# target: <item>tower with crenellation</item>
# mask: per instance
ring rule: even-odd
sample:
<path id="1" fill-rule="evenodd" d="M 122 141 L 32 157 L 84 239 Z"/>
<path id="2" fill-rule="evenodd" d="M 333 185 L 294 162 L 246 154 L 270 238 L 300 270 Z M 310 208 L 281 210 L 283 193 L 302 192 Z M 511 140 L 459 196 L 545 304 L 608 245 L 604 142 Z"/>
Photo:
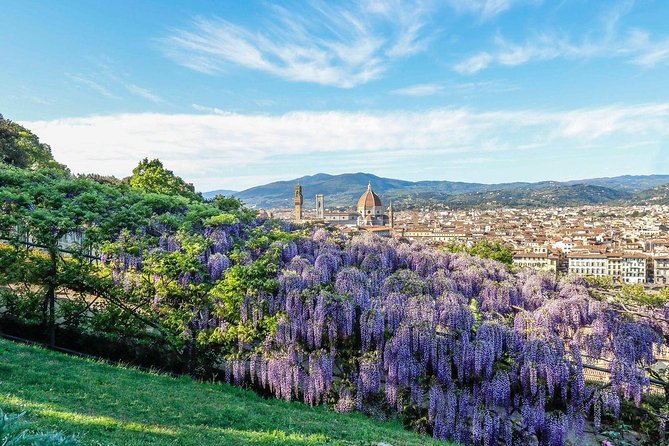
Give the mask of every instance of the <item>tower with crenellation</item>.
<path id="1" fill-rule="evenodd" d="M 299 183 L 295 186 L 294 207 L 294 220 L 300 223 L 303 219 L 303 200 L 302 187 Z"/>

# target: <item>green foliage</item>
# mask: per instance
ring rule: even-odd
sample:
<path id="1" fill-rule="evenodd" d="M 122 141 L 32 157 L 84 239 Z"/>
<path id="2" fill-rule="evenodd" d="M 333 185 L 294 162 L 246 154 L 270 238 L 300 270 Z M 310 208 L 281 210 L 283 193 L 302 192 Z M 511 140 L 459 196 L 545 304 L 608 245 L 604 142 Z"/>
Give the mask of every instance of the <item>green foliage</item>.
<path id="1" fill-rule="evenodd" d="M 208 247 L 208 243 L 200 233 L 206 223 L 215 227 L 252 221 L 255 214 L 234 200 L 193 201 L 183 196 L 152 193 L 115 182 L 101 181 L 88 177 L 71 177 L 62 172 L 46 169 L 34 171 L 4 166 L 0 168 L 0 195 L 6 198 L 0 218 L 0 244 L 0 304 L 4 315 L 30 325 L 45 325 L 47 315 L 44 309 L 47 283 L 54 284 L 57 295 L 68 297 L 57 299 L 56 316 L 62 326 L 90 335 L 102 335 L 111 342 L 152 345 L 159 337 L 164 345 L 183 351 L 196 336 L 190 323 L 196 312 L 204 308 L 215 309 L 215 297 L 208 296 L 213 284 L 203 283 L 186 288 L 178 284 L 183 273 L 206 275 L 205 268 L 197 259 Z M 91 253 L 110 255 L 121 252 L 136 255 L 155 243 L 163 233 L 176 234 L 182 248 L 175 252 L 145 252 L 143 274 L 127 273 L 128 287 L 115 282 L 110 268 L 86 257 Z M 235 260 L 245 272 L 243 278 L 251 283 L 268 281 L 270 258 L 259 258 L 254 265 L 246 265 L 248 260 L 241 255 Z M 56 255 L 56 275 L 52 274 L 52 264 L 47 251 L 56 251 L 64 236 L 82 234 L 81 242 L 68 246 L 68 252 Z M 283 236 L 278 229 L 265 238 L 260 230 L 248 241 L 263 249 Z M 20 243 L 28 238 L 46 249 L 33 249 Z M 264 333 L 268 324 L 262 323 L 256 329 Z M 160 308 L 155 308 L 154 301 L 158 297 L 161 301 Z M 154 283 L 154 276 L 161 278 Z"/>
<path id="2" fill-rule="evenodd" d="M 243 207 L 243 203 L 237 198 L 230 196 L 217 195 L 210 200 L 212 204 L 222 211 L 226 212 L 233 211 L 240 211 Z"/>
<path id="3" fill-rule="evenodd" d="M 513 265 L 513 254 L 512 250 L 497 241 L 492 242 L 487 240 L 481 240 L 469 247 L 465 245 L 455 243 L 447 245 L 446 248 L 449 252 L 458 253 L 464 252 L 474 256 L 495 260 L 503 263 L 509 266 Z"/>
<path id="4" fill-rule="evenodd" d="M 659 307 L 664 305 L 669 297 L 669 290 L 665 288 L 658 294 L 648 293 L 642 284 L 624 284 L 620 290 L 619 295 L 620 299 L 625 303 L 629 303 L 638 305 L 654 307 Z"/>
<path id="5" fill-rule="evenodd" d="M 586 276 L 585 279 L 591 286 L 600 289 L 610 289 L 613 285 L 613 278 L 610 276 Z"/>
<path id="6" fill-rule="evenodd" d="M 203 222 L 207 226 L 228 226 L 233 225 L 239 223 L 239 220 L 237 216 L 227 213 L 220 214 L 210 217 Z"/>
<path id="7" fill-rule="evenodd" d="M 38 137 L 27 129 L 14 122 L 4 119 L 0 114 L 0 162 L 21 168 L 39 169 L 42 168 L 51 168 L 63 171 L 67 171 L 66 167 L 56 162 L 53 158 L 50 147 L 46 144 L 40 142 Z"/>
<path id="8" fill-rule="evenodd" d="M 666 288 L 661 289 L 659 293 L 658 294 L 658 301 L 660 304 L 664 304 L 669 301 L 669 287 L 664 287 Z"/>
<path id="9" fill-rule="evenodd" d="M 179 195 L 194 200 L 202 200 L 201 195 L 195 192 L 194 186 L 177 176 L 171 171 L 164 168 L 162 163 L 157 159 L 149 160 L 145 157 L 133 170 L 133 174 L 127 180 L 132 188 L 143 190 L 143 191 L 169 195 Z"/>

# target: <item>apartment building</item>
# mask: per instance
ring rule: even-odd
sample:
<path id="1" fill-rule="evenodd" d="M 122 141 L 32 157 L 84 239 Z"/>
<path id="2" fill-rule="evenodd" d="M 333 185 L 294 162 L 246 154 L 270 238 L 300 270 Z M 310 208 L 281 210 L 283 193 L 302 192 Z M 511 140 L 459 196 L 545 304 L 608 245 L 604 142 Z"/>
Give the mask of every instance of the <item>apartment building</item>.
<path id="1" fill-rule="evenodd" d="M 669 256 L 658 256 L 653 258 L 653 267 L 654 283 L 659 284 L 669 284 Z"/>
<path id="2" fill-rule="evenodd" d="M 641 253 L 632 253 L 628 254 L 624 254 L 622 257 L 621 276 L 624 283 L 636 284 L 645 283 L 647 282 L 647 256 Z"/>
<path id="3" fill-rule="evenodd" d="M 529 252 L 522 252 L 520 253 L 515 253 L 513 259 L 513 264 L 517 269 L 529 268 L 537 270 L 546 271 L 557 274 L 559 263 L 559 257 L 548 253 L 548 252 L 541 253 Z"/>
<path id="4" fill-rule="evenodd" d="M 603 254 L 583 253 L 571 252 L 568 257 L 568 272 L 585 276 L 603 277 L 608 275 L 608 267 L 607 256 Z"/>

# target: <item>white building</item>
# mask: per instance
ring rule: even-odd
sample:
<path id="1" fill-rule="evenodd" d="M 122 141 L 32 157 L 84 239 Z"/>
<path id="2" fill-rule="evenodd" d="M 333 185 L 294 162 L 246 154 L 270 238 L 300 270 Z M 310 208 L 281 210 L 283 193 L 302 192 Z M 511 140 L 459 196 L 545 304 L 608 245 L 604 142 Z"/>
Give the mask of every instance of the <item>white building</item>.
<path id="1" fill-rule="evenodd" d="M 647 279 L 647 258 L 644 254 L 638 253 L 631 254 L 624 254 L 622 258 L 622 266 L 621 270 L 622 280 L 625 283 L 639 284 L 640 283 L 646 283 Z"/>
<path id="2" fill-rule="evenodd" d="M 568 257 L 568 272 L 585 276 L 603 277 L 608 275 L 608 269 L 607 258 L 604 254 L 581 253 L 575 253 L 571 252 Z"/>

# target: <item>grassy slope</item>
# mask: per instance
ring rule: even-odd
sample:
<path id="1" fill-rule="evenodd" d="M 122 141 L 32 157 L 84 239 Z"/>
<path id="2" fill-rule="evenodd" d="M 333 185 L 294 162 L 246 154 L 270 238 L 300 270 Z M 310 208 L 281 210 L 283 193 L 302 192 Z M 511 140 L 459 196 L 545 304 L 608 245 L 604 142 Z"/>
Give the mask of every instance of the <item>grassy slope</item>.
<path id="1" fill-rule="evenodd" d="M 321 407 L 311 408 L 302 404 L 263 399 L 254 393 L 223 384 L 201 383 L 186 377 L 174 378 L 73 357 L 39 348 L 0 340 L 0 407 L 9 412 L 28 411 L 29 418 L 38 423 L 33 428 L 40 430 L 58 429 L 67 433 L 79 433 L 86 445 L 232 445 L 255 444 L 292 445 L 330 444 L 352 445 L 385 442 L 395 445 L 415 445 L 444 444 L 405 430 L 396 422 L 379 422 L 358 414 L 337 414 Z"/>

